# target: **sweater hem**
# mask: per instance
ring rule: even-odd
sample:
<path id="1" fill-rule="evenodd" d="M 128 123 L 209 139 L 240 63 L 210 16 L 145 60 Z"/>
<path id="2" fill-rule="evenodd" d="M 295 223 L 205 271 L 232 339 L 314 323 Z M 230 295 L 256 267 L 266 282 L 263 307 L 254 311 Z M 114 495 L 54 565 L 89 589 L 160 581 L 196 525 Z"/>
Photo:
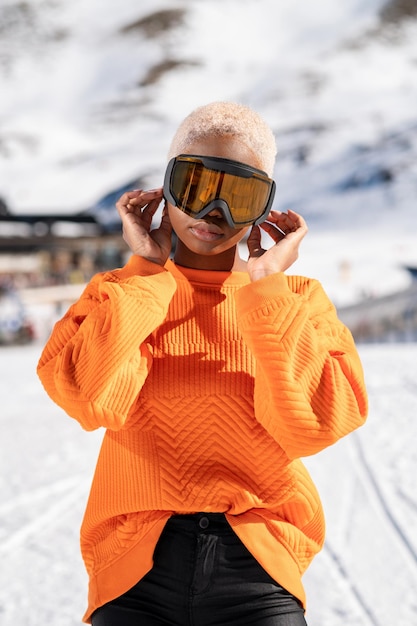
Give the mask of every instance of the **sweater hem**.
<path id="1" fill-rule="evenodd" d="M 286 547 L 277 540 L 267 527 L 262 514 L 248 511 L 242 516 L 226 515 L 227 520 L 238 537 L 263 568 L 277 583 L 298 599 L 305 611 L 306 607 L 306 595 L 301 579 L 300 568 Z M 256 532 L 253 531 L 253 524 L 256 524 Z"/>
<path id="2" fill-rule="evenodd" d="M 84 623 L 91 624 L 91 617 L 95 610 L 131 589 L 141 579 L 153 568 L 153 556 L 154 550 L 163 529 L 171 514 L 169 512 L 156 521 L 146 535 L 139 540 L 134 546 L 106 567 L 90 577 L 87 609 L 82 619 Z"/>

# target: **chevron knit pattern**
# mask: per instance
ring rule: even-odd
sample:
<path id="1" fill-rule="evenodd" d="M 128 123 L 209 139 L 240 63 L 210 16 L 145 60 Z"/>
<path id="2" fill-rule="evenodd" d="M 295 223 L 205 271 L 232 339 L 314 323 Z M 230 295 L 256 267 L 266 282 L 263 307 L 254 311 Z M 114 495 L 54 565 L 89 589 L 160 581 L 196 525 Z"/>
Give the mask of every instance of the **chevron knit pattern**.
<path id="1" fill-rule="evenodd" d="M 167 519 L 174 513 L 225 512 L 230 525 L 263 567 L 284 587 L 305 603 L 301 577 L 324 540 L 324 522 L 319 497 L 299 457 L 316 453 L 361 425 L 368 409 L 361 365 L 350 333 L 337 318 L 334 308 L 316 280 L 279 274 L 251 283 L 246 273 L 212 272 L 181 268 L 168 261 L 165 268 L 133 256 L 124 268 L 94 277 L 80 299 L 56 325 L 39 361 L 38 373 L 49 396 L 88 431 L 103 426 L 106 430 L 81 531 L 82 552 L 90 578 L 89 605 L 84 618 L 87 623 L 94 609 L 126 591 L 151 569 L 153 551 Z"/>

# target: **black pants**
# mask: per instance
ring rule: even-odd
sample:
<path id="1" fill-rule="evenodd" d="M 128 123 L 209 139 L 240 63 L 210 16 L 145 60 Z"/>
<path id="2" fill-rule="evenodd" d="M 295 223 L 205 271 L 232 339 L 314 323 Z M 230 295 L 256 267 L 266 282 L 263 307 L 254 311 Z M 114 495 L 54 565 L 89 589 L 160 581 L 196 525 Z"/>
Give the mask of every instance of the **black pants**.
<path id="1" fill-rule="evenodd" d="M 244 546 L 221 514 L 198 514 L 183 516 L 174 516 L 168 522 L 155 549 L 154 566 L 151 571 L 126 593 L 96 610 L 92 619 L 92 626 L 306 626 L 303 609 L 295 598 L 272 579 Z"/>

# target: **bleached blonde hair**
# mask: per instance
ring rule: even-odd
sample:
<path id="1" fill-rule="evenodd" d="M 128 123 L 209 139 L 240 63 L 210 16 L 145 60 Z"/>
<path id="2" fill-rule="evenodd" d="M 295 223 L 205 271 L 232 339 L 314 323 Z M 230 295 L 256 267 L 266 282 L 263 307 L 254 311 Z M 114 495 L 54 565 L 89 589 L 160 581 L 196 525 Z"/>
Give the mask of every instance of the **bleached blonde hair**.
<path id="1" fill-rule="evenodd" d="M 209 137 L 223 137 L 228 135 L 236 138 L 252 150 L 259 160 L 259 168 L 264 170 L 269 176 L 273 175 L 275 161 L 277 149 L 274 135 L 270 127 L 257 112 L 244 105 L 233 102 L 213 102 L 197 108 L 188 115 L 179 126 L 171 143 L 168 155 L 169 159 L 188 150 L 189 146 L 196 142 Z"/>

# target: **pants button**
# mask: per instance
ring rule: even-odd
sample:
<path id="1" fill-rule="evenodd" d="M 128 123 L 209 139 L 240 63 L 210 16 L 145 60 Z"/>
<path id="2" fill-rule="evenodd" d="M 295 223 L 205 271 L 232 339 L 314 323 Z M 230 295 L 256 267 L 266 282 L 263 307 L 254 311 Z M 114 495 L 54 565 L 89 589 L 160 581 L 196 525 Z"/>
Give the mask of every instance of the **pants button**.
<path id="1" fill-rule="evenodd" d="M 209 525 L 209 520 L 208 518 L 204 516 L 199 520 L 199 524 L 200 528 L 205 529 L 207 529 Z"/>

